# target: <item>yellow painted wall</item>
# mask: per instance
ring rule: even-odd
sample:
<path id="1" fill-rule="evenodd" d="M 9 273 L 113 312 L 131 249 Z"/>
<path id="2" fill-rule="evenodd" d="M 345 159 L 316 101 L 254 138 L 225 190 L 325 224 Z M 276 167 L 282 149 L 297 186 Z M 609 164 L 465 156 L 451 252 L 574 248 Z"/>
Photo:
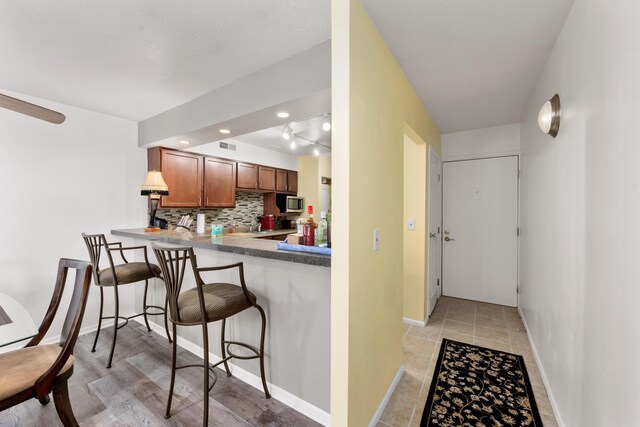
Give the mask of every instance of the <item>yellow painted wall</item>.
<path id="1" fill-rule="evenodd" d="M 326 177 L 331 178 L 331 156 L 305 156 L 298 158 L 298 196 L 305 198 L 305 210 L 302 216 L 306 218 L 307 206 L 314 206 L 314 220 L 317 224 L 320 220 L 320 206 L 321 178 Z"/>
<path id="2" fill-rule="evenodd" d="M 403 259 L 403 317 L 410 319 L 421 321 L 425 320 L 426 314 L 425 306 L 427 275 L 427 257 L 426 259 L 428 237 L 427 232 L 427 206 L 428 146 L 421 139 L 415 140 L 404 134 L 404 197 L 403 206 L 404 210 L 403 245 L 404 254 Z M 408 230 L 407 223 L 409 218 L 413 218 L 415 222 L 415 230 Z"/>
<path id="3" fill-rule="evenodd" d="M 316 218 L 316 212 L 318 209 L 318 186 L 317 182 L 318 172 L 318 158 L 312 156 L 298 157 L 298 196 L 303 197 L 305 201 L 304 211 L 301 216 L 307 217 L 307 206 L 312 205 L 314 208 L 314 221 L 318 222 Z"/>
<path id="4" fill-rule="evenodd" d="M 409 134 L 414 141 L 426 141 L 440 151 L 439 132 L 361 4 L 359 0 L 332 0 L 332 153 L 334 232 L 332 264 L 332 323 L 331 421 L 333 426 L 366 426 L 374 415 L 394 377 L 402 365 L 403 265 L 404 134 Z M 376 227 L 381 230 L 381 249 L 373 252 L 373 231 Z"/>

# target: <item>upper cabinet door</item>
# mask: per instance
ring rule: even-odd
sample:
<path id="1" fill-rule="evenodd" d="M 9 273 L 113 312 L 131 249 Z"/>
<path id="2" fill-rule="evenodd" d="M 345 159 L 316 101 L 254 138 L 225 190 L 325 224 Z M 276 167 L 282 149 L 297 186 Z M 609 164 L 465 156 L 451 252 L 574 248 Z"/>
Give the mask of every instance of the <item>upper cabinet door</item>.
<path id="1" fill-rule="evenodd" d="M 161 163 L 159 168 L 165 181 L 169 188 L 169 195 L 161 197 L 161 207 L 200 207 L 202 195 L 202 180 L 203 172 L 202 168 L 203 156 L 184 152 L 161 149 Z"/>
<path id="2" fill-rule="evenodd" d="M 240 189 L 256 189 L 258 185 L 258 169 L 257 165 L 250 164 L 244 163 L 237 163 L 237 180 L 236 187 Z"/>
<path id="3" fill-rule="evenodd" d="M 235 207 L 236 173 L 236 163 L 232 161 L 214 158 L 204 158 L 204 207 L 213 208 L 231 208 Z"/>
<path id="4" fill-rule="evenodd" d="M 276 171 L 274 168 L 259 166 L 258 169 L 258 183 L 259 181 L 258 189 L 262 190 L 271 191 L 275 191 L 276 187 Z"/>
<path id="5" fill-rule="evenodd" d="M 276 192 L 287 192 L 288 190 L 287 171 L 285 170 L 277 169 L 276 172 Z"/>
<path id="6" fill-rule="evenodd" d="M 288 192 L 297 194 L 298 188 L 298 173 L 293 171 L 287 171 Z"/>

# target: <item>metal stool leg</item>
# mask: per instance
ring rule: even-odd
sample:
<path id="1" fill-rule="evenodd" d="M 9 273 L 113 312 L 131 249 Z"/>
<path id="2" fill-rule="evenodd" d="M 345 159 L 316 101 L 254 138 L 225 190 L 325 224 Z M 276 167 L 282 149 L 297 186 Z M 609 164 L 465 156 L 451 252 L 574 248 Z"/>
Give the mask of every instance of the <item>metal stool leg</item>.
<path id="1" fill-rule="evenodd" d="M 209 353 L 208 336 L 206 323 L 204 323 L 202 332 L 203 332 L 204 361 L 204 400 L 203 427 L 208 427 L 209 402 Z"/>
<path id="2" fill-rule="evenodd" d="M 145 280 L 144 294 L 143 297 L 143 315 L 146 327 L 147 327 L 148 332 L 151 332 L 151 329 L 149 325 L 147 314 L 148 305 L 147 304 L 148 284 L 148 280 Z"/>
<path id="3" fill-rule="evenodd" d="M 175 382 L 176 367 L 177 349 L 177 340 L 173 339 L 173 344 L 171 374 L 170 386 L 169 390 L 169 394 L 165 416 L 165 418 L 170 418 L 170 413 L 173 393 Z M 176 337 L 176 327 L 175 323 L 172 323 L 173 336 Z"/>
<path id="4" fill-rule="evenodd" d="M 228 377 L 232 375 L 228 365 L 228 362 L 225 360 L 227 356 L 226 354 L 225 341 L 226 319 L 222 319 L 221 334 L 221 352 L 222 358 L 224 361 L 224 366 Z"/>
<path id="5" fill-rule="evenodd" d="M 169 343 L 173 341 L 168 328 L 168 297 L 165 298 L 164 311 L 164 321 L 165 329 Z M 173 336 L 175 340 L 175 331 L 173 335 Z"/>
<path id="6" fill-rule="evenodd" d="M 99 319 L 96 334 L 91 352 L 95 352 L 96 350 L 96 346 L 101 329 L 101 325 L 103 317 L 103 288 L 104 287 L 100 286 L 100 302 L 99 315 Z"/>
<path id="7" fill-rule="evenodd" d="M 115 306 L 114 324 L 113 329 L 113 338 L 108 361 L 107 368 L 111 368 L 114 351 L 117 337 L 118 323 L 119 317 L 119 305 L 118 286 L 114 284 Z"/>
<path id="8" fill-rule="evenodd" d="M 260 313 L 262 321 L 261 335 L 260 344 L 260 352 L 259 356 L 260 364 L 260 369 L 262 382 L 266 398 L 270 398 L 271 396 L 268 389 L 266 381 L 264 365 L 264 346 L 266 323 L 266 317 L 264 311 L 260 306 L 256 304 L 255 306 Z"/>

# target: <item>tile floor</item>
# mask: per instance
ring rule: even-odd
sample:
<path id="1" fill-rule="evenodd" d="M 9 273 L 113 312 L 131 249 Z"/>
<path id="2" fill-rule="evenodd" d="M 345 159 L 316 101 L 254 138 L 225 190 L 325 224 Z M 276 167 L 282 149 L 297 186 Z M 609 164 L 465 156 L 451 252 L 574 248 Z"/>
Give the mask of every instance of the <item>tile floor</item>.
<path id="1" fill-rule="evenodd" d="M 530 346 L 525 329 L 516 308 L 445 297 L 441 297 L 426 327 L 404 326 L 403 350 L 405 371 L 399 383 L 381 417 L 378 427 L 396 427 L 419 426 L 422 416 L 439 351 L 442 338 L 446 338 L 521 355 L 524 357 L 537 404 L 545 427 L 557 426 L 553 412 Z"/>

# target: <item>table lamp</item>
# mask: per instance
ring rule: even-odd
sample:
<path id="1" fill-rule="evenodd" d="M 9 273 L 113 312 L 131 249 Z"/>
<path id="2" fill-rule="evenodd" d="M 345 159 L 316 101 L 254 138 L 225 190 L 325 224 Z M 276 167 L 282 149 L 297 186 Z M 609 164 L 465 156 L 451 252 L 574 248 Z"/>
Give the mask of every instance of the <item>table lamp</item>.
<path id="1" fill-rule="evenodd" d="M 153 232 L 160 231 L 160 228 L 154 225 L 157 208 L 161 197 L 169 195 L 168 187 L 159 171 L 149 171 L 144 182 L 141 187 L 141 195 L 145 196 L 149 196 L 151 204 L 150 211 L 150 219 L 149 226 L 145 228 L 145 232 Z"/>

